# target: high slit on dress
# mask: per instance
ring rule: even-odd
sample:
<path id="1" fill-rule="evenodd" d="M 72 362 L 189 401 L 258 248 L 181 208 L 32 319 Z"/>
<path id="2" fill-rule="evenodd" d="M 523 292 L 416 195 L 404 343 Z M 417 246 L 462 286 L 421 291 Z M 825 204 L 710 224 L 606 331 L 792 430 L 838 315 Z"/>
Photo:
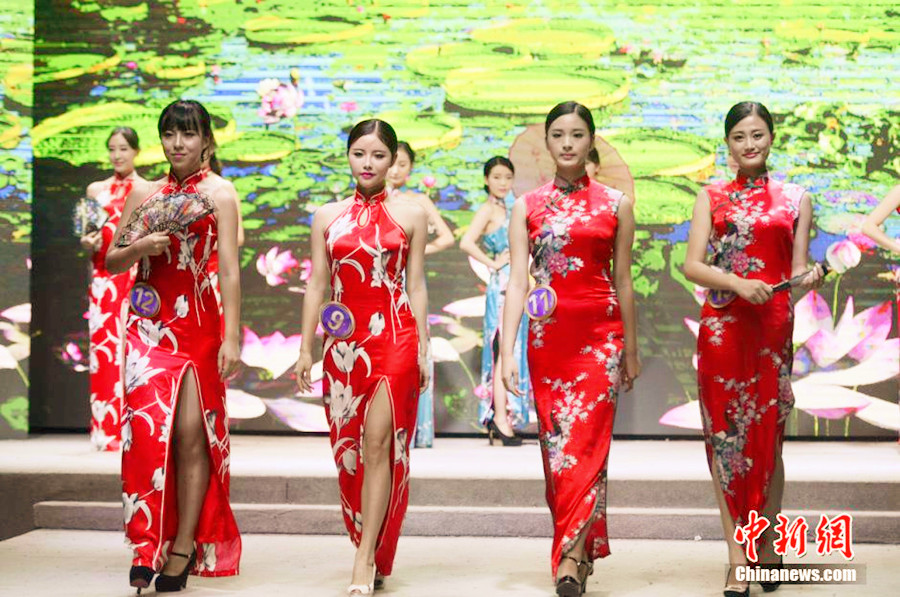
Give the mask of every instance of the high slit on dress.
<path id="1" fill-rule="evenodd" d="M 209 482 L 195 533 L 197 561 L 192 573 L 204 576 L 237 575 L 242 544 L 229 502 L 230 448 L 224 386 L 218 374 L 218 353 L 221 343 L 219 313 L 207 271 L 207 262 L 217 234 L 215 214 L 210 214 L 169 237 L 171 243 L 164 254 L 148 258 L 141 267 L 137 281 L 151 285 L 159 295 L 160 309 L 154 317 L 144 317 L 131 310 L 128 315 L 125 348 L 125 402 L 122 431 L 122 473 L 126 539 L 134 554 L 133 565 L 162 569 L 177 533 L 178 519 L 175 460 L 172 448 L 173 427 L 182 385 L 189 368 L 193 370 L 203 421 L 209 459 Z M 202 170 L 180 183 L 172 175 L 159 193 L 196 192 L 196 185 L 206 174 Z"/>
<path id="2" fill-rule="evenodd" d="M 380 574 L 390 575 L 408 500 L 409 478 L 409 445 L 415 428 L 419 393 L 418 332 L 405 287 L 405 273 L 409 244 L 403 228 L 392 219 L 383 204 L 386 195 L 383 191 L 370 199 L 356 193 L 349 206 L 326 228 L 325 237 L 331 270 L 332 300 L 344 304 L 354 316 L 355 330 L 343 340 L 326 334 L 323 364 L 324 373 L 323 392 L 333 454 L 337 467 L 343 517 L 353 545 L 359 546 L 362 530 L 362 491 L 365 468 L 363 437 L 368 410 L 380 385 L 384 384 L 392 414 L 391 461 L 391 487 L 388 508 L 376 543 L 375 562 Z"/>

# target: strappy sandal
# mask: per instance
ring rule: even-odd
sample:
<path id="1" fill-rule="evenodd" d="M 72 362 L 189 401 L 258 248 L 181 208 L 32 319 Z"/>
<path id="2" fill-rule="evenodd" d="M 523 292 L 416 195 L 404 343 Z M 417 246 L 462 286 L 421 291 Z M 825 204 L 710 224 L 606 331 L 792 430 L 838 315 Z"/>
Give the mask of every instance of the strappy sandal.
<path id="1" fill-rule="evenodd" d="M 578 579 L 569 575 L 567 575 L 557 579 L 556 590 L 557 597 L 579 597 L 582 593 L 582 582 Z M 577 567 L 581 565 L 581 562 L 569 556 L 563 556 L 563 559 L 568 559 L 576 563 Z"/>

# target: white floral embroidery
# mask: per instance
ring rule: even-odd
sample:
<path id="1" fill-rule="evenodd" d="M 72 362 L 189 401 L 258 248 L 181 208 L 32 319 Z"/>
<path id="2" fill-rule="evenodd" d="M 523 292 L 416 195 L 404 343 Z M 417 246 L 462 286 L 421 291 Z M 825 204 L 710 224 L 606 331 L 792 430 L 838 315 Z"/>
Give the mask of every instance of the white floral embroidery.
<path id="1" fill-rule="evenodd" d="M 368 326 L 369 331 L 372 336 L 379 336 L 383 331 L 385 327 L 385 319 L 382 313 L 376 311 L 371 317 Z"/>
<path id="2" fill-rule="evenodd" d="M 186 295 L 180 295 L 176 300 L 174 307 L 178 318 L 182 318 L 186 317 L 189 313 L 189 307 L 187 297 Z"/>
<path id="3" fill-rule="evenodd" d="M 125 383 L 126 393 L 130 393 L 137 388 L 147 384 L 152 377 L 164 371 L 164 368 L 151 368 L 149 356 L 142 355 L 137 351 L 129 347 L 126 357 L 125 376 Z"/>
<path id="4" fill-rule="evenodd" d="M 152 484 L 153 488 L 157 491 L 163 491 L 165 484 L 165 472 L 163 467 L 158 467 L 154 472 L 152 478 Z"/>

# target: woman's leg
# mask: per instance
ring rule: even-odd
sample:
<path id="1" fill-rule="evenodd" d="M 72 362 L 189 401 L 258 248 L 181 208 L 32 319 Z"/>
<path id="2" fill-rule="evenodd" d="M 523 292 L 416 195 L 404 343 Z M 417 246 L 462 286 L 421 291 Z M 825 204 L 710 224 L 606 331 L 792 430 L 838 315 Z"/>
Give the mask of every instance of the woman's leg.
<path id="1" fill-rule="evenodd" d="M 173 441 L 178 522 L 177 532 L 171 551 L 188 555 L 193 551 L 195 533 L 209 481 L 209 458 L 207 448 L 207 439 L 195 376 L 193 368 L 189 367 L 183 376 L 174 418 Z M 187 560 L 179 557 L 170 557 L 162 571 L 166 575 L 179 575 L 187 564 Z"/>
<path id="2" fill-rule="evenodd" d="M 360 542 L 355 558 L 351 584 L 367 585 L 371 580 L 371 571 L 374 564 L 375 552 L 378 537 L 385 518 L 390 498 L 392 479 L 392 461 L 391 448 L 393 436 L 393 417 L 386 383 L 382 382 L 378 386 L 367 413 L 364 427 L 362 453 L 364 473 L 361 501 L 362 530 Z"/>
<path id="3" fill-rule="evenodd" d="M 718 474 L 718 466 L 714 463 L 712 467 L 714 489 L 719 508 L 723 531 L 728 550 L 728 558 L 730 569 L 725 585 L 742 590 L 750 584 L 746 582 L 737 582 L 736 577 L 736 566 L 747 565 L 746 555 L 742 546 L 736 542 L 734 538 L 735 524 L 732 518 L 726 502 Z"/>
<path id="4" fill-rule="evenodd" d="M 502 361 L 499 352 L 495 352 L 496 357 L 493 369 L 492 388 L 493 410 L 494 408 L 493 420 L 500 432 L 508 436 L 515 434 L 510 424 L 507 408 L 507 394 L 502 379 Z"/>
<path id="5" fill-rule="evenodd" d="M 771 523 L 763 535 L 764 541 L 759 555 L 760 563 L 771 564 L 777 563 L 780 557 L 774 553 L 775 526 L 777 522 L 776 516 L 781 510 L 785 481 L 783 460 L 781 450 L 777 450 L 775 457 L 775 464 L 770 482 L 768 497 L 762 514 Z"/>
<path id="6" fill-rule="evenodd" d="M 568 552 L 563 553 L 558 567 L 557 576 L 557 580 L 566 576 L 570 576 L 582 581 L 579 571 L 579 563 L 584 560 L 585 551 L 584 547 L 588 529 L 588 526 L 585 526 L 577 540 L 573 544 Z"/>

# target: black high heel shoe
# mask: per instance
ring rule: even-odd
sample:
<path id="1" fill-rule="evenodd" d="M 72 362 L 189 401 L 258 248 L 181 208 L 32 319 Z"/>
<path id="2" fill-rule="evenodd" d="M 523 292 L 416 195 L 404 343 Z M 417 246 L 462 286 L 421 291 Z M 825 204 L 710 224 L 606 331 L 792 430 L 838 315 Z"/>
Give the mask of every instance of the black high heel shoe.
<path id="1" fill-rule="evenodd" d="M 726 585 L 723 592 L 724 597 L 749 597 L 749 585 L 742 590 L 741 590 L 734 586 L 728 584 L 728 579 L 730 578 L 731 574 L 732 567 L 729 567 L 729 570 L 726 576 Z"/>
<path id="2" fill-rule="evenodd" d="M 155 588 L 157 593 L 168 592 L 176 592 L 185 588 L 190 570 L 194 567 L 196 560 L 196 548 L 190 555 L 174 552 L 170 552 L 170 557 L 175 556 L 187 559 L 187 564 L 180 574 L 173 576 L 160 573 L 157 577 L 155 583 Z"/>
<path id="3" fill-rule="evenodd" d="M 493 445 L 495 437 L 500 439 L 504 447 L 505 446 L 522 446 L 522 438 L 514 434 L 510 436 L 503 434 L 499 429 L 493 419 L 489 419 L 485 422 L 485 426 L 488 432 L 489 441 L 489 445 Z"/>
<path id="4" fill-rule="evenodd" d="M 579 597 L 583 592 L 583 585 L 582 581 L 575 577 L 567 575 L 557 579 L 556 590 L 557 597 Z M 568 559 L 576 563 L 576 564 L 580 569 L 581 562 L 569 556 L 563 556 L 563 559 Z"/>
<path id="5" fill-rule="evenodd" d="M 140 595 L 142 589 L 148 588 L 153 578 L 155 571 L 151 568 L 144 566 L 132 566 L 129 573 L 130 585 L 131 586 L 137 589 L 137 594 Z"/>
<path id="6" fill-rule="evenodd" d="M 774 581 L 766 582 L 760 581 L 759 583 L 763 589 L 764 592 L 768 593 L 777 590 L 782 583 L 779 579 Z M 779 570 L 783 569 L 783 557 L 778 563 L 770 564 L 761 564 L 760 567 L 771 570 Z"/>
<path id="7" fill-rule="evenodd" d="M 582 560 L 579 565 L 579 575 L 581 578 L 581 592 L 582 594 L 586 593 L 586 587 L 588 579 L 593 573 L 593 562 L 586 560 Z M 582 576 L 582 568 L 586 569 Z"/>

